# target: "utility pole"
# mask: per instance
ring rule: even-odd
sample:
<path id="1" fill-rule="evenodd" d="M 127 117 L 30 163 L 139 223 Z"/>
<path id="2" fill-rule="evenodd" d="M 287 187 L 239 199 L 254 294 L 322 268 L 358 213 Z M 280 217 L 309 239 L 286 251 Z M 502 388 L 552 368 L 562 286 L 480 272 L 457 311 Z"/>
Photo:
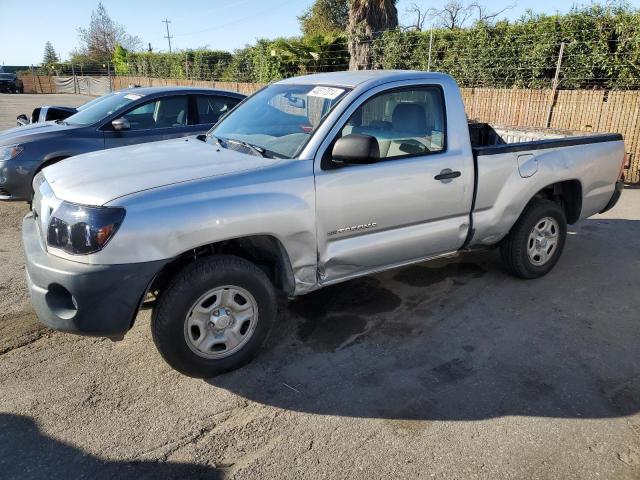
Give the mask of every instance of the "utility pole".
<path id="1" fill-rule="evenodd" d="M 169 53 L 172 53 L 171 42 L 171 38 L 174 38 L 170 35 L 169 28 L 169 23 L 172 23 L 166 17 L 162 22 L 166 24 L 167 35 L 164 37 L 168 39 Z"/>
<path id="2" fill-rule="evenodd" d="M 148 52 L 152 52 L 153 51 L 152 48 L 150 41 L 148 44 Z"/>

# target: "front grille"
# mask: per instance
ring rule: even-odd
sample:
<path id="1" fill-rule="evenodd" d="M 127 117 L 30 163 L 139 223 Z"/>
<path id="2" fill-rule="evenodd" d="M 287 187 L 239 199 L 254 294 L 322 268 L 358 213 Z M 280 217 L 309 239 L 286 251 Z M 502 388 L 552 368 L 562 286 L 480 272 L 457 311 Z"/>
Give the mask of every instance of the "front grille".
<path id="1" fill-rule="evenodd" d="M 5 188 L 1 186 L 0 187 L 0 196 L 10 196 L 10 195 L 9 191 Z"/>

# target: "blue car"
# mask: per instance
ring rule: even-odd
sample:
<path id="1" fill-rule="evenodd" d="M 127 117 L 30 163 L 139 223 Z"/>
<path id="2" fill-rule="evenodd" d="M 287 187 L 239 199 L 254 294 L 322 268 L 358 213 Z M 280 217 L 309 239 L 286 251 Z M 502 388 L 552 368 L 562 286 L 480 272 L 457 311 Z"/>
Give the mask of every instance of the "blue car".
<path id="1" fill-rule="evenodd" d="M 11 129 L 0 133 L 0 200 L 31 200 L 33 195 L 32 186 L 33 177 L 43 168 L 71 156 L 103 149 L 168 139 L 205 133 L 226 113 L 246 97 L 242 94 L 215 89 L 180 87 L 149 87 L 129 89 L 111 93 L 64 120 L 32 124 Z"/>

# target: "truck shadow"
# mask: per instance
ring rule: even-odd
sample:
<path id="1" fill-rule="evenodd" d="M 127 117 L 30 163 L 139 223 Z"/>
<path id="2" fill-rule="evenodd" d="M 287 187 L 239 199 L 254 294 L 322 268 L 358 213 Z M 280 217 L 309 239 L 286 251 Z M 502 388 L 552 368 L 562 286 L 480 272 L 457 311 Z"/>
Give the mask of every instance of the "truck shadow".
<path id="1" fill-rule="evenodd" d="M 300 297 L 282 308 L 282 318 L 274 330 L 264 352 L 246 368 L 207 381 L 257 402 L 282 408 L 319 414 L 411 420 L 468 420 L 517 415 L 569 418 L 603 418 L 631 415 L 640 411 L 640 331 L 637 327 L 640 298 L 637 294 L 640 277 L 637 260 L 640 243 L 640 221 L 597 219 L 570 228 L 566 249 L 557 267 L 545 277 L 530 282 L 512 278 L 502 271 L 496 252 L 466 255 L 455 261 L 426 264 L 348 282 Z"/>
<path id="2" fill-rule="evenodd" d="M 0 413 L 0 476 L 4 479 L 18 479 L 23 480 L 32 479 L 55 478 L 65 479 L 70 478 L 113 479 L 124 478 L 149 479 L 173 478 L 206 479 L 222 478 L 221 471 L 201 465 L 178 463 L 167 463 L 148 461 L 115 461 L 105 460 L 89 454 L 75 447 L 52 438 L 43 433 L 31 418 L 24 416 Z"/>

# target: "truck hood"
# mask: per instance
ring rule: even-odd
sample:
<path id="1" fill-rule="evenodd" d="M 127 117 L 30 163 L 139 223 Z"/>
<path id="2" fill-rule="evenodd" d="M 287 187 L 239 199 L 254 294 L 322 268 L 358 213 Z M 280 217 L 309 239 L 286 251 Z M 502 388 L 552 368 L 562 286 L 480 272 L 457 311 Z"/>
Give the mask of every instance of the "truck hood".
<path id="1" fill-rule="evenodd" d="M 63 133 L 70 133 L 75 130 L 82 127 L 80 126 L 57 123 L 53 121 L 49 121 L 30 124 L 16 127 L 3 131 L 0 135 L 0 146 L 15 144 L 23 144 L 35 140 L 40 140 L 45 139 L 50 136 L 57 136 Z"/>
<path id="2" fill-rule="evenodd" d="M 282 160 L 264 158 L 218 147 L 199 140 L 194 137 L 183 139 L 177 139 L 98 151 L 72 157 L 48 167 L 43 170 L 45 177 L 57 198 L 74 203 L 99 206 L 129 194 L 173 184 L 199 179 L 260 169 L 279 163 Z"/>

